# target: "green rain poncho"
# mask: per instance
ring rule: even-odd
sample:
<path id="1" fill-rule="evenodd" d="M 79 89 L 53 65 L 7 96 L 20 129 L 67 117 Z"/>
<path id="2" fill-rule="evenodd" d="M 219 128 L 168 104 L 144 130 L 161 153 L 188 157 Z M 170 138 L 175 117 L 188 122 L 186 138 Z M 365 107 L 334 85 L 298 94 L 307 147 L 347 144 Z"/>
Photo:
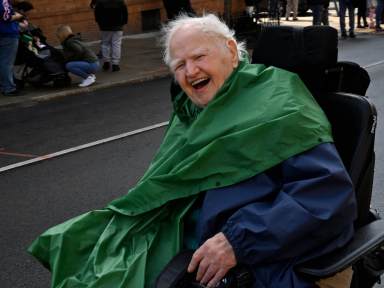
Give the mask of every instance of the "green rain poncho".
<path id="1" fill-rule="evenodd" d="M 241 62 L 239 66 L 230 76 L 207 107 L 202 110 L 193 105 L 183 92 L 174 99 L 175 112 L 172 117 L 163 142 L 143 178 L 125 195 L 109 204 L 105 209 L 88 212 L 49 229 L 33 242 L 28 251 L 52 271 L 52 287 L 132 288 L 151 287 L 158 274 L 170 259 L 182 248 L 183 226 L 183 217 L 194 202 L 197 194 L 206 190 L 233 184 L 254 176 L 294 155 L 307 150 L 321 143 L 332 141 L 330 126 L 324 114 L 306 88 L 295 74 L 280 69 Z"/>

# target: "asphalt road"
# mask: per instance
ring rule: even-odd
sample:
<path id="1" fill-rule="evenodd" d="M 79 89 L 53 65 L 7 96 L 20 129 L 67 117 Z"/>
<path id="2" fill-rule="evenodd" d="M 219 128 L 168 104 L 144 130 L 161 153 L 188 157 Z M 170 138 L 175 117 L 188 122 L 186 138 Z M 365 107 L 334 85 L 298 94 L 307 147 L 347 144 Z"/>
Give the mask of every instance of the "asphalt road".
<path id="1" fill-rule="evenodd" d="M 382 116 L 384 113 L 384 58 L 383 50 L 384 52 L 384 39 L 382 35 L 374 36 L 367 34 L 353 40 L 341 41 L 339 47 L 339 60 L 353 61 L 366 68 L 371 79 L 371 84 L 367 92 L 368 97 L 372 100 L 376 107 L 378 115 L 378 120 L 376 134 L 376 141 L 375 145 L 376 149 L 376 164 L 373 195 L 372 206 L 384 214 L 384 194 L 383 190 L 384 184 L 384 120 Z"/>
<path id="2" fill-rule="evenodd" d="M 53 159 L 1 173 L 0 178 L 0 220 L 0 245 L 1 249 L 0 266 L 0 287 L 9 288 L 29 287 L 49 288 L 50 276 L 46 270 L 26 253 L 26 248 L 36 236 L 51 226 L 92 209 L 102 208 L 110 201 L 124 194 L 143 174 L 164 135 L 165 127 L 150 131 Z M 168 92 L 170 78 L 143 84 L 104 90 L 98 92 L 61 99 L 30 107 L 21 107 L 0 111 L 0 131 L 2 152 L 13 153 L 0 156 L 0 168 L 21 161 L 27 161 L 32 155 L 40 156 L 141 128 L 156 123 L 168 120 L 171 110 Z"/>
<path id="3" fill-rule="evenodd" d="M 103 207 L 111 200 L 125 193 L 142 175 L 154 154 L 165 131 L 165 127 L 145 132 L 62 156 L 0 173 L 0 254 L 0 286 L 6 288 L 49 288 L 49 273 L 26 253 L 26 248 L 36 236 L 48 228 L 89 210 Z M 171 109 L 168 93 L 170 78 L 150 82 L 74 96 L 33 106 L 15 107 L 11 109 L 0 109 L 0 167 L 74 147 L 158 123 L 168 120 Z M 384 38 L 366 35 L 353 40 L 347 40 L 340 43 L 339 59 L 353 61 L 365 66 L 376 63 L 368 68 L 372 83 L 367 94 L 377 106 L 379 115 L 376 145 L 377 161 L 372 205 L 384 213 L 384 194 L 382 190 L 384 186 L 384 152 L 382 146 L 384 139 L 383 121 L 380 117 L 384 108 L 384 100 L 382 95 L 384 79 L 384 56 Z"/>

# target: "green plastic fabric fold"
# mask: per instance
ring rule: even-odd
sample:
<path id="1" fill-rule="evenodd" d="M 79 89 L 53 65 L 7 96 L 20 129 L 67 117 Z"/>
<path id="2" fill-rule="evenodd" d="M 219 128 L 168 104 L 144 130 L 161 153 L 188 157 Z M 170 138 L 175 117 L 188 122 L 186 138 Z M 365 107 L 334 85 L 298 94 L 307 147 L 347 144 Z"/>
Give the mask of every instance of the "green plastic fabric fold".
<path id="1" fill-rule="evenodd" d="M 69 220 L 46 231 L 32 243 L 28 250 L 52 272 L 52 288 L 84 287 L 91 288 L 114 287 L 130 287 L 134 288 L 151 287 L 162 268 L 182 249 L 183 237 L 183 218 L 193 204 L 198 194 L 210 189 L 234 184 L 254 176 L 278 164 L 292 156 L 312 148 L 321 143 L 332 142 L 331 127 L 325 115 L 297 75 L 277 68 L 241 62 L 204 110 L 195 106 L 183 92 L 174 98 L 174 112 L 162 144 L 144 176 L 127 194 L 113 201 L 103 209 L 89 212 Z"/>

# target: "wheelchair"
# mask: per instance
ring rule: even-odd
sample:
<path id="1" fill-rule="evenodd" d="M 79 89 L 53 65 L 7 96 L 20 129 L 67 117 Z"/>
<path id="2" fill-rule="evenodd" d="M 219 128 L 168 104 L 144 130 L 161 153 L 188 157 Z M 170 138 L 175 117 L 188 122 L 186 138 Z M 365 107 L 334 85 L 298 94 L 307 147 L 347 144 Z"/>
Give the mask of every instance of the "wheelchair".
<path id="1" fill-rule="evenodd" d="M 384 272 L 384 220 L 374 211 L 370 207 L 374 173 L 375 155 L 374 146 L 377 117 L 375 106 L 365 95 L 370 81 L 368 73 L 357 64 L 350 62 L 337 62 L 337 43 L 338 39 L 337 30 L 328 26 L 318 26 L 298 27 L 278 26 L 264 28 L 258 33 L 256 42 L 253 48 L 252 63 L 271 65 L 297 73 L 323 109 L 332 125 L 332 132 L 334 137 L 335 145 L 354 184 L 358 209 L 358 216 L 354 223 L 355 229 L 355 234 L 352 240 L 344 247 L 331 253 L 304 263 L 296 268 L 298 272 L 311 279 L 316 280 L 330 277 L 351 266 L 354 272 L 350 288 L 368 288 L 374 286 Z M 179 254 L 171 261 L 160 275 L 155 288 L 183 287 L 187 288 L 204 286 L 193 282 L 193 278 L 185 272 L 193 251 L 187 251 Z M 246 272 L 241 270 L 234 272 L 236 276 L 230 275 L 218 287 L 238 288 L 251 286 L 250 279 Z M 173 84 L 171 88 L 171 95 L 175 95 L 180 89 Z"/>
<path id="2" fill-rule="evenodd" d="M 384 271 L 384 220 L 380 219 L 379 215 L 370 209 L 375 159 L 374 145 L 377 116 L 375 107 L 365 95 L 370 81 L 368 73 L 355 63 L 347 62 L 337 62 L 337 30 L 328 26 L 310 26 L 305 28 L 291 27 L 277 27 L 264 29 L 260 33 L 252 54 L 252 62 L 276 66 L 297 73 L 323 109 L 332 125 L 332 130 L 336 147 L 354 184 L 358 209 L 358 217 L 355 221 L 355 235 L 351 242 L 341 249 L 317 259 L 312 260 L 297 267 L 297 271 L 315 279 L 327 278 L 351 266 L 354 271 L 351 288 L 364 288 L 373 287 Z"/>

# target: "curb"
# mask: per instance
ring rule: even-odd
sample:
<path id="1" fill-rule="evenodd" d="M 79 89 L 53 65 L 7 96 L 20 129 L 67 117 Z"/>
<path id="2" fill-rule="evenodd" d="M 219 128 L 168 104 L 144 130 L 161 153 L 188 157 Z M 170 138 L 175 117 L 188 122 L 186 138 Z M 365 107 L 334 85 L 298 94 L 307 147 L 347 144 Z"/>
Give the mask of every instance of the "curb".
<path id="1" fill-rule="evenodd" d="M 70 88 L 67 90 L 56 92 L 48 93 L 44 95 L 40 96 L 39 95 L 31 97 L 27 99 L 22 96 L 12 97 L 14 98 L 9 98 L 10 102 L 0 103 L 0 107 L 5 108 L 7 107 L 21 105 L 27 103 L 26 106 L 30 106 L 34 103 L 40 103 L 55 99 L 63 98 L 68 96 L 77 95 L 94 92 L 99 90 L 126 85 L 140 83 L 168 77 L 171 75 L 168 68 L 164 67 L 157 70 L 134 77 L 127 79 L 116 81 L 100 83 L 87 87 L 81 88 Z"/>

